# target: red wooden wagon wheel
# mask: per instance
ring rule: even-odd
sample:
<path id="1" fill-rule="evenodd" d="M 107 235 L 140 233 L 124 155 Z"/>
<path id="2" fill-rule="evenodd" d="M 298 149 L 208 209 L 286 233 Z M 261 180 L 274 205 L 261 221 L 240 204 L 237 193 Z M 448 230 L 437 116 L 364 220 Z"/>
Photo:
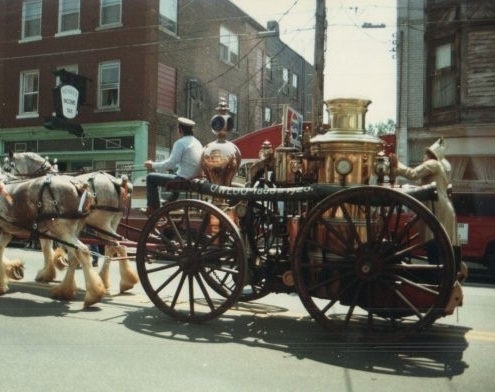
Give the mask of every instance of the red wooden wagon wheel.
<path id="1" fill-rule="evenodd" d="M 302 302 L 313 318 L 326 328 L 338 333 L 352 334 L 352 332 L 369 337 L 395 337 L 409 334 L 427 327 L 443 314 L 455 278 L 453 249 L 444 228 L 434 216 L 422 203 L 410 196 L 389 188 L 366 186 L 341 191 L 326 198 L 311 210 L 298 234 L 291 261 L 296 287 Z M 428 258 L 433 248 L 437 256 Z"/>
<path id="2" fill-rule="evenodd" d="M 246 265 L 244 245 L 237 227 L 228 216 L 215 206 L 204 201 L 187 199 L 168 203 L 152 215 L 144 227 L 138 242 L 136 258 L 138 273 L 144 289 L 151 300 L 161 311 L 179 321 L 196 323 L 215 318 L 225 312 L 236 302 L 245 282 Z"/>

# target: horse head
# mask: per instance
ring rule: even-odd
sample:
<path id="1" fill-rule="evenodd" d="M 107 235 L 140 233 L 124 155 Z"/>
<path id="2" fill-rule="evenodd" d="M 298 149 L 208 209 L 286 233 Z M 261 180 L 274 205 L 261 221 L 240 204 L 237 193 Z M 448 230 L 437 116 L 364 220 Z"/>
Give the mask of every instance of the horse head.
<path id="1" fill-rule="evenodd" d="M 32 152 L 15 152 L 10 151 L 8 158 L 4 160 L 3 170 L 17 177 L 30 178 L 39 177 L 49 173 L 56 172 L 46 156 L 46 158 Z"/>

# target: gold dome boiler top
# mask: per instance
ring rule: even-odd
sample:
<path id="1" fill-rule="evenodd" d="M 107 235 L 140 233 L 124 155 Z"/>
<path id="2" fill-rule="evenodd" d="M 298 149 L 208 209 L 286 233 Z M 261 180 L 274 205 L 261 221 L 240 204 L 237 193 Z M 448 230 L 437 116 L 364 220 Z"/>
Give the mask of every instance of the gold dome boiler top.
<path id="1" fill-rule="evenodd" d="M 317 158 L 320 162 L 318 170 L 318 182 L 325 183 L 358 184 L 368 184 L 374 171 L 375 158 L 382 149 L 383 143 L 380 139 L 366 133 L 365 128 L 365 116 L 370 100 L 351 98 L 340 98 L 325 101 L 329 115 L 331 127 L 329 131 L 312 137 L 310 141 L 310 151 L 312 157 Z"/>

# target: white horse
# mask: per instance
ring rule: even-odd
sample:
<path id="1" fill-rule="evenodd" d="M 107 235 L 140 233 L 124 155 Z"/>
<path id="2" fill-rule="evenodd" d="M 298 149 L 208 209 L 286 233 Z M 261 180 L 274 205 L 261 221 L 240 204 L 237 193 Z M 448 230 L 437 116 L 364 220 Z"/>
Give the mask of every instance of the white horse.
<path id="1" fill-rule="evenodd" d="M 105 240 L 105 259 L 100 274 L 107 288 L 110 286 L 109 279 L 109 268 L 112 258 L 117 257 L 119 261 L 120 281 L 120 292 L 122 293 L 132 288 L 139 280 L 137 274 L 131 265 L 127 252 L 127 248 L 118 242 L 122 237 L 117 233 L 117 229 L 129 200 L 132 189 L 132 184 L 125 178 L 118 179 L 106 173 L 100 172 L 77 175 L 76 178 L 89 183 L 90 189 L 95 199 L 95 205 L 86 222 L 88 228 L 92 228 L 99 238 Z"/>
<path id="2" fill-rule="evenodd" d="M 103 281 L 91 266 L 91 258 L 88 247 L 79 240 L 78 236 L 85 223 L 94 204 L 94 197 L 86 191 L 89 186 L 69 176 L 59 176 L 47 175 L 42 177 L 20 181 L 11 181 L 1 186 L 0 199 L 0 261 L 0 294 L 5 294 L 9 289 L 9 266 L 4 263 L 4 251 L 13 236 L 25 237 L 34 235 L 49 239 L 55 238 L 68 247 L 68 269 L 62 282 L 51 289 L 52 297 L 70 301 L 75 297 L 76 289 L 74 275 L 77 265 L 82 265 L 86 287 L 84 306 L 88 307 L 100 301 L 106 291 Z"/>
<path id="3" fill-rule="evenodd" d="M 117 233 L 117 229 L 126 207 L 129 203 L 132 190 L 132 183 L 126 177 L 118 178 L 102 172 L 80 174 L 74 178 L 89 184 L 89 190 L 96 201 L 86 222 L 87 227 L 93 229 L 99 239 L 105 243 L 105 259 L 99 274 L 108 290 L 110 286 L 109 270 L 111 259 L 117 257 L 119 261 L 120 278 L 120 292 L 122 293 L 132 288 L 139 281 L 138 277 L 129 260 L 126 247 L 118 242 L 123 238 Z M 54 171 L 52 166 L 48 160 L 35 153 L 28 152 L 24 153 L 10 153 L 3 170 L 9 170 L 15 177 L 31 177 Z M 56 278 L 56 268 L 60 269 L 64 266 L 59 262 L 63 259 L 64 251 L 60 248 L 53 250 L 53 242 L 48 239 L 41 239 L 42 248 L 45 262 L 44 267 L 37 273 L 36 281 L 49 282 Z"/>

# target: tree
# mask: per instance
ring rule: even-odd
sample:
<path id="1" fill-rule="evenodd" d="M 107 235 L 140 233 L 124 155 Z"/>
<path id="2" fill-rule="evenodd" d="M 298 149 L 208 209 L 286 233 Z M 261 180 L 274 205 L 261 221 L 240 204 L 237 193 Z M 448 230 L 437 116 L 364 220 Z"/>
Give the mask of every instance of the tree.
<path id="1" fill-rule="evenodd" d="M 395 133 L 396 124 L 395 123 L 392 119 L 389 119 L 385 122 L 381 122 L 374 124 L 369 124 L 367 128 L 368 133 L 372 135 L 377 136 L 388 134 L 392 134 Z"/>

